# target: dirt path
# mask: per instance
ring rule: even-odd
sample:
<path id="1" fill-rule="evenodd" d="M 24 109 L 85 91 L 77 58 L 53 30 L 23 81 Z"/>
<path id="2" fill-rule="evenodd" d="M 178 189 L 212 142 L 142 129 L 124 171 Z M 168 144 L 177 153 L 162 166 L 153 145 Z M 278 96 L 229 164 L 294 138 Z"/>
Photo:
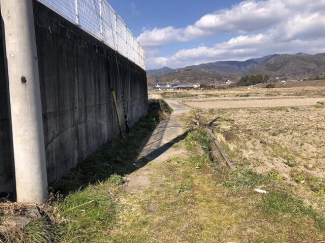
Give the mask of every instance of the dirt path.
<path id="1" fill-rule="evenodd" d="M 179 117 L 183 114 L 189 112 L 189 108 L 179 104 L 177 101 L 171 100 L 165 100 L 172 108 L 173 112 L 168 120 L 163 121 L 159 123 L 155 130 L 150 137 L 137 159 L 135 165 L 141 169 L 136 171 L 129 175 L 126 179 L 127 182 L 125 186 L 126 191 L 131 192 L 136 192 L 141 191 L 146 188 L 150 186 L 150 163 L 155 163 L 167 160 L 170 156 L 183 153 L 185 151 L 173 149 L 172 146 L 173 145 L 184 137 L 186 132 L 184 127 L 181 123 Z"/>

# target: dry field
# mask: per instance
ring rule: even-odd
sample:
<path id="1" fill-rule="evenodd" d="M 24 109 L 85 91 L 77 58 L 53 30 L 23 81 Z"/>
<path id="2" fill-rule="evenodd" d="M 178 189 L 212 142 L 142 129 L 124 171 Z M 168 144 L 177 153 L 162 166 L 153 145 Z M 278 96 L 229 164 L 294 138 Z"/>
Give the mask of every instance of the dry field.
<path id="1" fill-rule="evenodd" d="M 325 98 L 304 98 L 306 97 L 300 98 L 296 97 L 284 98 L 279 98 L 275 97 L 269 98 L 251 97 L 253 98 L 219 98 L 200 100 L 187 100 L 182 103 L 184 103 L 192 108 L 211 109 L 219 109 L 242 108 L 260 108 L 283 107 L 293 107 L 308 106 L 317 105 L 317 102 L 325 102 Z"/>
<path id="2" fill-rule="evenodd" d="M 249 89 L 245 88 L 216 91 L 188 91 L 173 93 L 164 93 L 163 96 L 173 98 L 199 112 L 206 121 L 217 119 L 214 123 L 215 132 L 218 138 L 227 151 L 234 162 L 238 167 L 251 169 L 260 174 L 269 175 L 282 183 L 292 186 L 297 194 L 311 203 L 317 204 L 320 209 L 325 210 L 325 106 L 316 102 L 325 102 L 325 81 L 309 82 L 315 86 L 294 87 L 298 84 L 285 87 L 269 89 L 258 87 Z"/>
<path id="3" fill-rule="evenodd" d="M 324 121 L 325 113 L 325 106 L 314 106 L 301 108 L 294 107 L 288 108 L 264 108 L 216 110 L 210 110 L 206 116 L 216 115 L 218 120 L 214 123 L 216 135 L 231 156 L 234 162 L 238 166 L 247 166 L 259 173 L 264 174 L 272 173 L 278 178 L 300 188 L 304 187 L 320 195 L 325 195 L 325 142 L 324 138 L 325 134 L 325 125 Z"/>
<path id="4" fill-rule="evenodd" d="M 150 99 L 161 95 L 165 98 L 173 98 L 185 100 L 192 99 L 197 100 L 198 95 L 202 95 L 206 96 L 205 99 L 226 98 L 273 98 L 271 97 L 280 98 L 325 98 L 325 80 L 321 81 L 316 81 L 294 82 L 283 84 L 277 84 L 277 88 L 267 89 L 262 87 L 266 84 L 260 86 L 258 85 L 250 88 L 244 87 L 222 90 L 199 90 L 181 91 L 155 92 L 151 92 L 149 95 Z"/>

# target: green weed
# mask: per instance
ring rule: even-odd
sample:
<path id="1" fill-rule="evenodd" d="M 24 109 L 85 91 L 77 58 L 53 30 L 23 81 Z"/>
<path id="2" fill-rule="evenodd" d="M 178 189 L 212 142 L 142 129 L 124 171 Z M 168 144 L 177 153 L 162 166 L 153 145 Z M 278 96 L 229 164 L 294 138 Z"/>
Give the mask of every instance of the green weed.
<path id="1" fill-rule="evenodd" d="M 191 183 L 187 182 L 183 182 L 178 186 L 177 190 L 179 194 L 180 193 L 191 190 L 192 188 L 192 187 Z"/>
<path id="2" fill-rule="evenodd" d="M 160 108 L 161 110 L 169 114 L 170 114 L 174 111 L 173 110 L 164 100 L 159 100 Z"/>
<path id="3" fill-rule="evenodd" d="M 196 130 L 188 133 L 186 138 L 185 139 L 185 146 L 187 150 L 192 151 L 194 151 L 199 147 L 196 145 L 200 144 L 202 149 L 205 151 L 209 151 L 209 139 L 207 134 L 206 131 L 202 130 Z"/>
<path id="4" fill-rule="evenodd" d="M 268 173 L 268 177 L 274 180 L 282 180 L 283 178 L 283 176 L 277 171 L 273 170 Z"/>
<path id="5" fill-rule="evenodd" d="M 247 189 L 259 187 L 260 186 L 267 182 L 267 179 L 261 175 L 257 173 L 247 169 L 238 169 L 234 171 L 233 171 L 228 174 L 224 184 L 227 187 L 231 187 L 236 192 L 240 192 Z"/>
<path id="6" fill-rule="evenodd" d="M 317 178 L 313 178 L 308 181 L 309 186 L 311 190 L 319 195 L 324 196 L 325 194 L 325 183 L 324 179 Z"/>
<path id="7" fill-rule="evenodd" d="M 110 176 L 108 180 L 110 183 L 117 185 L 122 185 L 124 182 L 124 178 L 123 180 L 122 176 L 115 174 L 114 174 Z"/>
<path id="8" fill-rule="evenodd" d="M 63 217 L 67 219 L 66 223 L 64 224 L 63 231 L 64 237 L 71 242 L 101 242 L 95 239 L 101 238 L 107 235 L 106 229 L 110 224 L 114 222 L 115 216 L 115 208 L 116 206 L 109 193 L 108 194 L 109 189 L 107 184 L 103 184 L 102 186 L 91 186 L 84 190 L 70 195 L 60 204 L 58 206 L 59 211 Z"/>
<path id="9" fill-rule="evenodd" d="M 325 230 L 325 219 L 318 214 L 313 208 L 305 206 L 302 201 L 291 196 L 286 193 L 282 192 L 270 192 L 263 197 L 262 209 L 267 213 L 272 215 L 276 215 L 280 213 L 289 214 L 293 216 L 299 216 L 303 215 L 308 216 L 313 219 L 317 227 L 322 230 Z"/>

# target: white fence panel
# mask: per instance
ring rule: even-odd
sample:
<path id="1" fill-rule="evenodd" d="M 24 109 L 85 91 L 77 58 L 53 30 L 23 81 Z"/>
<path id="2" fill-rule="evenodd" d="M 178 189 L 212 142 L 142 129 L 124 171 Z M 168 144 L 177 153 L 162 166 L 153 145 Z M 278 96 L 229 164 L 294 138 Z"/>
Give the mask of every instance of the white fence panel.
<path id="1" fill-rule="evenodd" d="M 132 34 L 125 24 L 122 18 L 120 17 L 106 0 L 37 0 L 39 1 L 71 22 L 77 25 L 84 30 L 124 56 L 145 70 L 145 56 L 144 51 L 137 40 Z"/>

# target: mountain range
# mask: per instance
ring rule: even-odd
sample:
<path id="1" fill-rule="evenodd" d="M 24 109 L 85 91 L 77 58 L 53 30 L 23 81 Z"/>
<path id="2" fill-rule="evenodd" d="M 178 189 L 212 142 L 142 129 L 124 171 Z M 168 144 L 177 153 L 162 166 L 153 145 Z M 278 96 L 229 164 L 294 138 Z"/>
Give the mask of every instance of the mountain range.
<path id="1" fill-rule="evenodd" d="M 325 78 L 325 53 L 311 55 L 302 53 L 292 55 L 286 54 L 278 54 L 270 55 L 260 58 L 256 58 L 243 61 L 221 61 L 189 66 L 184 68 L 176 69 L 165 67 L 160 69 L 150 70 L 147 71 L 148 81 L 149 84 L 153 84 L 157 82 L 163 83 L 176 81 L 182 83 L 221 83 L 230 79 L 235 81 L 246 75 L 254 75 L 258 74 L 267 75 L 274 79 L 277 77 L 292 79 L 306 79 Z"/>

